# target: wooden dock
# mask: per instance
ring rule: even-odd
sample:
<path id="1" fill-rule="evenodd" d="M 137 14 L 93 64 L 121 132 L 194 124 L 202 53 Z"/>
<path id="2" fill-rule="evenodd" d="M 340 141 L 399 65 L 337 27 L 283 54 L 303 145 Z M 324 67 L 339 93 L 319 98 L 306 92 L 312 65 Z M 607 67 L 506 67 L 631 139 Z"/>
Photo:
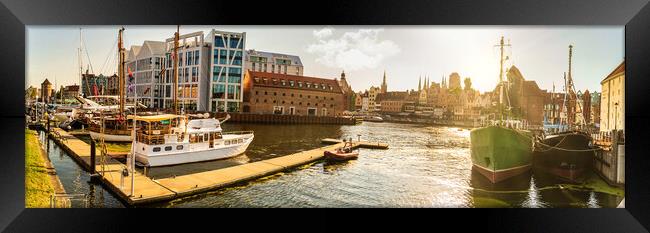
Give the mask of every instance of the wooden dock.
<path id="1" fill-rule="evenodd" d="M 96 170 L 99 175 L 100 180 L 126 204 L 134 206 L 169 200 L 201 193 L 264 177 L 322 159 L 326 150 L 333 150 L 344 145 L 343 142 L 338 142 L 334 139 L 322 140 L 332 145 L 256 162 L 214 170 L 160 179 L 152 179 L 139 172 L 134 173 L 134 193 L 131 192 L 131 177 L 121 175 L 126 166 L 115 159 L 109 158 L 107 163 L 102 167 L 97 161 Z M 51 134 L 59 134 L 60 136 L 54 137 L 56 142 L 74 158 L 83 165 L 85 169 L 90 170 L 90 145 L 56 128 Z M 353 147 L 388 149 L 388 145 L 384 143 L 353 142 Z"/>
<path id="2" fill-rule="evenodd" d="M 388 149 L 388 144 L 384 143 L 380 143 L 363 141 L 354 141 L 353 139 L 353 143 L 354 147 L 366 148 L 373 149 Z M 321 140 L 321 143 L 326 144 L 336 144 L 343 143 L 343 141 L 338 139 L 337 139 L 326 138 Z"/>

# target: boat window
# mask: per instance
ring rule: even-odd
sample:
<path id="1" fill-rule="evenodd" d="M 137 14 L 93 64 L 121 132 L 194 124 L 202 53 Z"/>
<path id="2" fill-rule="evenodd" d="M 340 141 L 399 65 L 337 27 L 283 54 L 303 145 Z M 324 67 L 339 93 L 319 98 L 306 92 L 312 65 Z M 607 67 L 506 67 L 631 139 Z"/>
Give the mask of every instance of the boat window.
<path id="1" fill-rule="evenodd" d="M 176 149 L 179 150 L 183 150 L 183 145 L 177 145 Z"/>
<path id="2" fill-rule="evenodd" d="M 208 141 L 209 140 L 208 137 L 209 139 L 209 134 L 208 133 L 204 133 L 203 137 L 204 141 Z"/>
<path id="3" fill-rule="evenodd" d="M 160 152 L 161 150 L 161 148 L 159 147 L 154 147 L 152 151 L 155 152 Z"/>
<path id="4" fill-rule="evenodd" d="M 238 143 L 242 143 L 243 141 L 243 139 L 238 139 Z"/>
<path id="5" fill-rule="evenodd" d="M 224 140 L 224 145 L 229 145 L 230 143 L 229 139 L 228 141 L 227 139 L 225 142 Z"/>
<path id="6" fill-rule="evenodd" d="M 172 146 L 166 146 L 165 149 L 165 151 L 171 151 L 172 150 Z"/>

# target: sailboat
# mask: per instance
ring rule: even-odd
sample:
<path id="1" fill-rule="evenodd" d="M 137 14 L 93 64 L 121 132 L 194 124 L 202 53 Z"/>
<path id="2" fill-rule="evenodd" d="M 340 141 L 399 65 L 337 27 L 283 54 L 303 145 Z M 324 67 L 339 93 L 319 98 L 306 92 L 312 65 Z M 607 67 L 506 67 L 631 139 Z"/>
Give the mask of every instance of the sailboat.
<path id="1" fill-rule="evenodd" d="M 132 142 L 132 126 L 126 116 L 125 109 L 125 74 L 124 70 L 125 64 L 125 51 L 123 47 L 122 35 L 125 28 L 121 28 L 118 33 L 118 50 L 119 62 L 118 66 L 119 92 L 119 105 L 114 108 L 102 109 L 99 110 L 100 114 L 91 121 L 89 125 L 89 132 L 91 137 L 96 140 L 103 138 L 104 141 L 115 142 Z M 138 105 L 134 103 L 134 108 L 138 108 Z"/>
<path id="2" fill-rule="evenodd" d="M 522 122 L 516 119 L 508 119 L 508 114 L 510 107 L 508 94 L 509 82 L 504 80 L 503 68 L 504 58 L 504 47 L 511 45 L 505 44 L 502 36 L 499 45 L 501 54 L 500 57 L 500 69 L 498 89 L 499 89 L 499 102 L 500 120 L 493 121 L 491 125 L 474 129 L 470 133 L 470 140 L 471 144 L 470 148 L 473 167 L 472 169 L 478 172 L 493 183 L 497 183 L 507 179 L 524 173 L 530 170 L 532 166 L 533 135 L 530 131 L 524 130 Z"/>
<path id="3" fill-rule="evenodd" d="M 573 124 L 576 117 L 576 111 L 572 108 L 576 107 L 581 108 L 579 104 L 576 105 L 577 98 L 571 72 L 572 44 L 569 47 L 569 66 L 568 77 L 565 72 L 564 82 L 565 82 L 563 106 L 562 110 L 566 117 L 561 117 L 559 123 L 552 129 L 557 129 L 556 132 L 546 135 L 542 141 L 537 145 L 536 164 L 544 170 L 562 179 L 578 183 L 584 181 L 584 176 L 591 166 L 594 152 L 590 145 L 592 139 L 589 134 L 575 129 Z M 580 121 L 581 125 L 584 125 L 584 121 Z"/>

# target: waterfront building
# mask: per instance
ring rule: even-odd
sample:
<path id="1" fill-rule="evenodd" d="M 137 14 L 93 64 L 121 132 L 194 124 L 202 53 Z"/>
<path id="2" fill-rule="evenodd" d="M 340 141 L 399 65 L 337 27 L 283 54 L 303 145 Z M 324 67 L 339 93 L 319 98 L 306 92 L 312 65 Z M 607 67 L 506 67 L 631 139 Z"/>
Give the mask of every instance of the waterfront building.
<path id="1" fill-rule="evenodd" d="M 564 99 L 565 94 L 561 93 L 545 92 L 544 105 L 544 118 L 547 124 L 558 124 L 561 122 L 566 122 L 566 116 L 567 118 L 566 112 L 562 109 L 564 109 Z"/>
<path id="2" fill-rule="evenodd" d="M 581 98 L 582 104 L 582 113 L 585 124 L 589 125 L 592 121 L 591 116 L 592 118 L 591 111 L 591 105 L 592 107 L 591 100 L 591 94 L 588 89 L 582 94 Z"/>
<path id="3" fill-rule="evenodd" d="M 377 94 L 381 93 L 381 89 L 378 87 L 371 86 L 368 91 L 368 106 L 367 111 L 374 112 L 374 111 L 378 111 L 378 103 L 376 102 L 376 98 Z"/>
<path id="4" fill-rule="evenodd" d="M 150 108 L 162 108 L 163 106 L 160 102 L 159 89 L 160 77 L 163 63 L 165 60 L 165 43 L 160 41 L 150 41 L 148 40 L 143 42 L 142 46 L 133 46 L 126 52 L 125 63 L 125 73 L 126 75 L 124 83 L 125 93 L 127 102 L 133 102 L 137 92 L 137 101 Z M 132 82 L 128 77 L 131 72 L 134 79 Z M 134 86 L 133 91 L 129 90 L 130 85 Z M 155 93 L 152 89 L 156 89 Z"/>
<path id="5" fill-rule="evenodd" d="M 509 96 L 513 114 L 521 116 L 521 119 L 526 120 L 529 125 L 538 126 L 542 126 L 543 122 L 543 109 L 545 96 L 543 92 L 536 83 L 535 81 L 529 80 L 525 80 L 518 68 L 513 65 L 507 72 L 507 77 L 512 84 L 509 90 Z M 496 89 L 494 93 L 498 93 Z"/>
<path id="6" fill-rule="evenodd" d="M 82 73 L 82 78 L 81 93 L 86 96 L 104 95 L 106 89 L 108 84 L 108 77 L 102 75 L 102 74 L 98 75 L 92 74 L 87 70 L 83 75 Z"/>
<path id="7" fill-rule="evenodd" d="M 343 70 L 340 76 L 340 80 L 337 80 L 342 91 L 344 95 L 345 104 L 344 109 L 348 111 L 355 111 L 356 105 L 356 94 L 352 89 L 352 88 L 347 81 L 344 71 Z"/>
<path id="8" fill-rule="evenodd" d="M 407 99 L 408 95 L 408 91 L 390 91 L 392 92 L 380 93 L 378 94 L 375 100 L 379 103 L 381 112 L 389 114 L 392 113 L 401 113 L 404 109 L 404 105 L 408 103 Z"/>
<path id="9" fill-rule="evenodd" d="M 362 94 L 361 93 L 362 102 L 361 111 L 364 112 L 368 112 L 370 110 L 370 106 L 369 93 L 370 92 L 366 91 Z"/>
<path id="10" fill-rule="evenodd" d="M 53 93 L 52 86 L 52 82 L 51 84 L 47 78 L 41 83 L 41 90 L 40 97 L 40 101 L 45 103 L 49 103 Z"/>
<path id="11" fill-rule="evenodd" d="M 245 59 L 245 69 L 260 72 L 267 72 L 274 73 L 287 74 L 301 76 L 303 75 L 303 65 L 299 56 L 268 52 L 258 51 L 251 49 L 246 52 Z"/>
<path id="12" fill-rule="evenodd" d="M 304 115 L 317 116 L 340 116 L 345 110 L 345 99 L 344 94 L 336 79 L 331 79 L 274 73 L 251 71 L 250 70 L 245 73 L 244 81 L 243 104 L 242 110 L 247 113 L 270 114 Z"/>
<path id="13" fill-rule="evenodd" d="M 621 129 L 625 130 L 625 61 L 624 61 L 601 81 L 601 101 L 600 106 L 601 110 L 600 117 L 600 131 L 608 131 Z"/>
<path id="14" fill-rule="evenodd" d="M 68 85 L 63 88 L 61 95 L 62 95 L 61 98 L 64 99 L 73 99 L 77 96 L 79 95 L 79 90 L 80 86 L 78 85 Z"/>
<path id="15" fill-rule="evenodd" d="M 362 109 L 363 101 L 363 93 L 361 92 L 359 92 L 355 94 L 355 102 L 354 107 L 355 105 L 355 111 L 360 111 Z"/>
<path id="16" fill-rule="evenodd" d="M 107 77 L 106 78 L 106 85 L 107 85 L 105 90 L 104 95 L 119 95 L 119 79 L 117 75 L 115 74 L 112 75 Z"/>
<path id="17" fill-rule="evenodd" d="M 210 71 L 211 47 L 210 43 L 206 42 L 202 31 L 179 35 L 179 39 L 177 52 L 178 60 L 178 87 L 177 106 L 186 110 L 193 111 L 208 111 L 209 100 L 208 95 L 210 88 L 209 81 Z M 162 78 L 154 86 L 153 91 L 153 95 L 159 97 L 158 106 L 166 108 L 173 108 L 173 90 L 174 78 L 172 59 L 171 55 L 174 50 L 174 37 L 165 39 L 165 58 L 163 59 L 165 66 Z"/>
<path id="18" fill-rule="evenodd" d="M 591 93 L 591 112 L 590 110 L 591 118 L 590 116 L 591 121 L 590 124 L 591 124 L 597 127 L 597 128 L 600 127 L 600 114 L 601 108 L 600 110 L 601 98 L 601 93 L 595 91 Z"/>
<path id="19" fill-rule="evenodd" d="M 210 56 L 211 71 L 209 74 L 210 78 L 209 105 L 208 110 L 211 112 L 242 112 L 241 106 L 243 99 L 243 90 L 242 81 L 245 75 L 244 68 L 244 56 L 246 40 L 246 33 L 219 31 L 213 29 L 205 39 L 211 42 L 210 49 L 212 56 Z"/>

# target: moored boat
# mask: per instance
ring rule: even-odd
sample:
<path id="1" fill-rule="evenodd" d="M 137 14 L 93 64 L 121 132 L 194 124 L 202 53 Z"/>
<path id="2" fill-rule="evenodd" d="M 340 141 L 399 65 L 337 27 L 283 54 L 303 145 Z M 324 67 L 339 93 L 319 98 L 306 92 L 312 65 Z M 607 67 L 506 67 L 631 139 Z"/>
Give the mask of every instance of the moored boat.
<path id="1" fill-rule="evenodd" d="M 324 155 L 328 160 L 337 161 L 344 161 L 353 159 L 357 159 L 359 154 L 358 152 L 352 151 L 352 149 L 348 147 L 343 147 L 345 148 L 338 148 L 337 150 L 331 151 L 326 151 L 325 150 Z"/>
<path id="2" fill-rule="evenodd" d="M 510 46 L 504 43 L 503 37 L 501 37 L 500 46 L 501 55 L 499 81 L 497 88 L 499 89 L 499 102 L 498 106 L 501 120 L 491 122 L 491 124 L 486 126 L 474 129 L 470 133 L 470 147 L 473 169 L 477 171 L 493 183 L 496 183 L 521 174 L 531 169 L 532 165 L 532 155 L 534 138 L 532 132 L 522 129 L 522 122 L 518 120 L 508 119 L 507 112 L 511 109 L 508 99 L 508 90 L 510 83 L 504 80 L 503 70 L 504 54 L 504 46 Z"/>
<path id="3" fill-rule="evenodd" d="M 223 159 L 234 157 L 244 153 L 254 138 L 253 131 L 231 132 L 222 132 L 220 120 L 212 118 L 188 120 L 186 116 L 168 114 L 149 116 L 129 116 L 136 121 L 137 128 L 135 142 L 132 143 L 132 147 L 135 152 L 136 161 L 151 167 L 172 165 L 205 161 Z"/>
<path id="4" fill-rule="evenodd" d="M 470 133 L 471 146 L 470 148 L 473 166 L 474 169 L 487 178 L 493 183 L 497 183 L 530 170 L 532 163 L 532 134 L 528 131 L 522 130 L 496 125 L 474 129 Z"/>

